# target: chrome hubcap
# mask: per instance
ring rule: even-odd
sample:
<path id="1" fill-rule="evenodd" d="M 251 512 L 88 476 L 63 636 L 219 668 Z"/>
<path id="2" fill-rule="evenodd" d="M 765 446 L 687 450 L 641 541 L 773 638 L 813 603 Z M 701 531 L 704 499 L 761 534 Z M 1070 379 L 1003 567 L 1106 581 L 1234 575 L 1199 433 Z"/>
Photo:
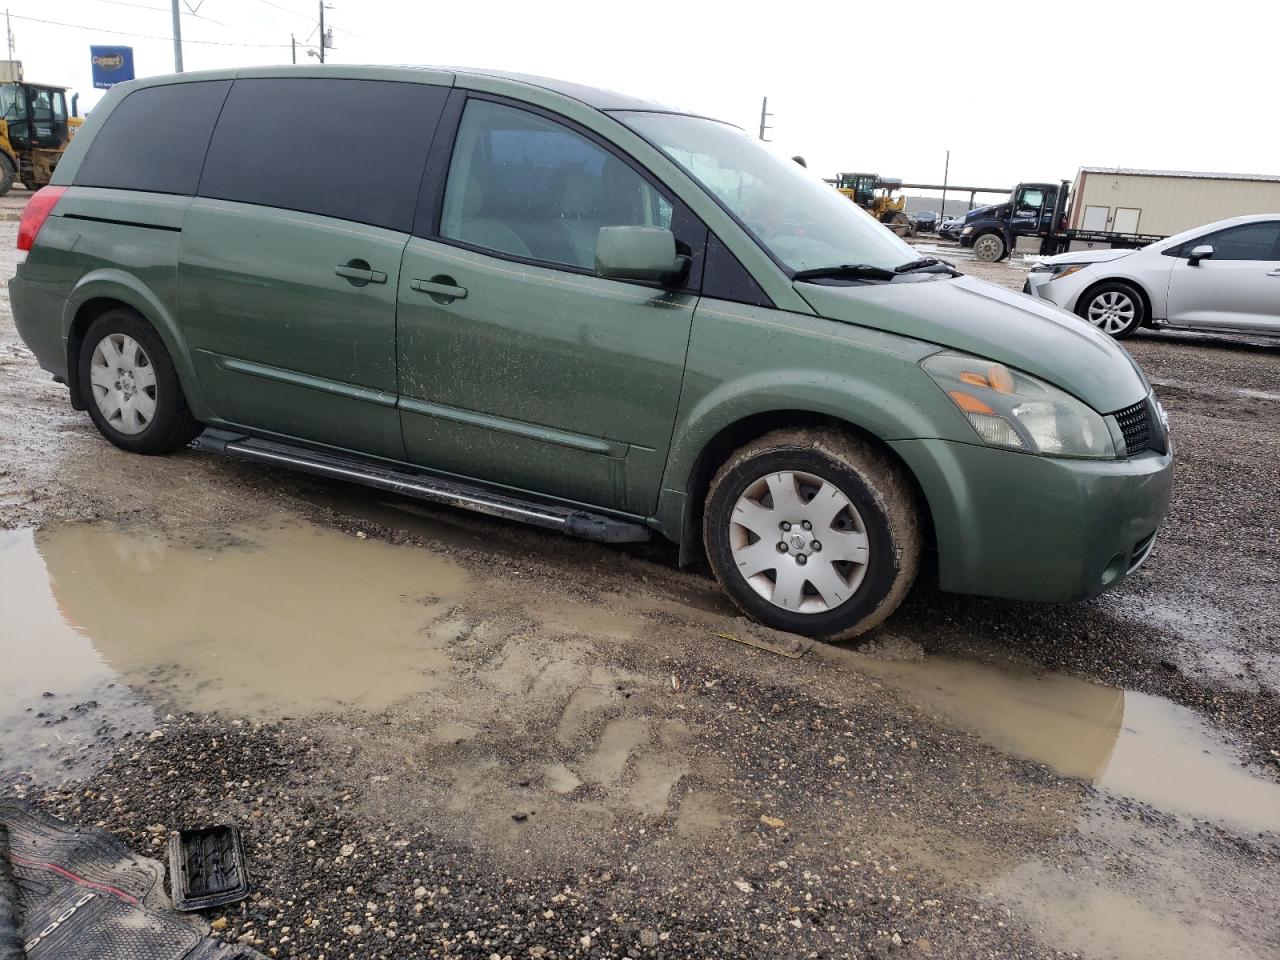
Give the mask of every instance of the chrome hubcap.
<path id="1" fill-rule="evenodd" d="M 1090 303 L 1087 313 L 1090 322 L 1109 334 L 1114 334 L 1122 331 L 1132 322 L 1136 313 L 1136 306 L 1130 297 L 1118 291 L 1109 291 L 1099 295 Z"/>
<path id="2" fill-rule="evenodd" d="M 766 475 L 750 485 L 738 499 L 730 519 L 729 539 L 735 565 L 753 590 L 774 605 L 793 612 L 818 613 L 833 609 L 848 600 L 857 590 L 865 577 L 868 561 L 868 543 L 864 521 L 848 497 L 837 486 L 815 475 L 794 470 Z"/>
<path id="3" fill-rule="evenodd" d="M 90 380 L 94 402 L 107 423 L 122 434 L 136 434 L 145 430 L 155 417 L 157 392 L 155 371 L 146 352 L 137 341 L 127 335 L 117 333 L 108 335 L 98 342 L 91 357 Z"/>

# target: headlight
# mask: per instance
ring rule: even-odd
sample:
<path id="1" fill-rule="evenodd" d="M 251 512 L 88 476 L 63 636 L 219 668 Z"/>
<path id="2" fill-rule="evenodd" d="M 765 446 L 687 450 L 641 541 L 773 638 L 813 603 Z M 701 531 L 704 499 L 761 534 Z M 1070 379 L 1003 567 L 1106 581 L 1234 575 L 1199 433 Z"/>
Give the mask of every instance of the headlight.
<path id="1" fill-rule="evenodd" d="M 962 234 L 966 235 L 972 232 L 973 228 L 972 224 L 967 226 L 964 226 L 962 230 Z"/>
<path id="2" fill-rule="evenodd" d="M 921 367 L 942 388 L 987 445 L 1052 456 L 1104 459 L 1113 459 L 1117 456 L 1111 433 L 1104 419 L 1087 405 L 1064 392 L 1029 375 L 989 360 L 949 351 L 927 357 Z"/>
<path id="3" fill-rule="evenodd" d="M 1081 263 L 1057 263 L 1053 264 L 1039 263 L 1032 267 L 1030 272 L 1039 274 L 1044 273 L 1050 274 L 1045 282 L 1068 276 L 1085 268 L 1089 264 Z"/>

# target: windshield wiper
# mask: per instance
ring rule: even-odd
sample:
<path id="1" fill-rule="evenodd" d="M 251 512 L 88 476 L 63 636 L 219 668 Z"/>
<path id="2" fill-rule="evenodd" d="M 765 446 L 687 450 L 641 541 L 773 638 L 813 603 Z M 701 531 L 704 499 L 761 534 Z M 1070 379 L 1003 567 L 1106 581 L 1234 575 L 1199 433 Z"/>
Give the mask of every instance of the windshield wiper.
<path id="1" fill-rule="evenodd" d="M 896 275 L 894 271 L 868 264 L 843 264 L 797 271 L 793 276 L 793 281 L 804 281 L 818 279 L 837 279 L 844 278 L 889 281 L 893 280 Z"/>
<path id="2" fill-rule="evenodd" d="M 894 274 L 902 274 L 918 272 L 930 272 L 945 273 L 955 276 L 961 276 L 960 272 L 951 264 L 936 257 L 926 257 L 913 260 L 894 268 Z"/>

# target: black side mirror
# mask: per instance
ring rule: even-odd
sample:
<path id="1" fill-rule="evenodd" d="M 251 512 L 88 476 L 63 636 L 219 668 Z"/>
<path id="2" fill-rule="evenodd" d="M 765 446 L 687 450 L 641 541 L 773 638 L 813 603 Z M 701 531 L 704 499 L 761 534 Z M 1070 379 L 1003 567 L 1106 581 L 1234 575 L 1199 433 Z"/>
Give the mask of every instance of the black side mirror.
<path id="1" fill-rule="evenodd" d="M 1214 248 L 1210 245 L 1197 245 L 1189 252 L 1188 263 L 1189 266 L 1197 266 L 1201 260 L 1212 258 L 1214 254 Z"/>

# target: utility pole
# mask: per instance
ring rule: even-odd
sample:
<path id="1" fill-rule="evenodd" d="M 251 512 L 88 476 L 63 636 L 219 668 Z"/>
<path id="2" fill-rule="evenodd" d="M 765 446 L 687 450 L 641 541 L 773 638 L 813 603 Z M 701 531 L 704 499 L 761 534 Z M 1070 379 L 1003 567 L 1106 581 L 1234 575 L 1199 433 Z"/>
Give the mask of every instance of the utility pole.
<path id="1" fill-rule="evenodd" d="M 759 131 L 759 139 L 762 141 L 767 141 L 766 133 L 770 128 L 766 121 L 772 114 L 767 111 L 767 96 L 763 98 Z"/>
<path id="2" fill-rule="evenodd" d="M 324 15 L 325 5 L 324 0 L 319 0 L 319 59 L 320 63 L 325 63 L 325 30 Z"/>
<path id="3" fill-rule="evenodd" d="M 945 207 L 949 169 L 949 158 L 950 152 L 948 148 L 946 151 L 946 159 L 944 169 L 944 181 L 942 191 L 942 207 L 940 214 L 942 219 L 946 219 L 946 212 Z"/>
<path id="4" fill-rule="evenodd" d="M 14 60 L 14 38 L 10 26 L 9 11 L 6 7 L 6 30 L 8 49 L 8 58 L 10 61 Z"/>
<path id="5" fill-rule="evenodd" d="M 292 62 L 295 66 L 297 62 L 296 57 L 296 39 L 294 34 L 291 34 L 291 56 Z"/>
<path id="6" fill-rule="evenodd" d="M 174 68 L 176 73 L 183 73 L 183 67 L 179 0 L 172 0 L 173 41 L 174 45 Z"/>

